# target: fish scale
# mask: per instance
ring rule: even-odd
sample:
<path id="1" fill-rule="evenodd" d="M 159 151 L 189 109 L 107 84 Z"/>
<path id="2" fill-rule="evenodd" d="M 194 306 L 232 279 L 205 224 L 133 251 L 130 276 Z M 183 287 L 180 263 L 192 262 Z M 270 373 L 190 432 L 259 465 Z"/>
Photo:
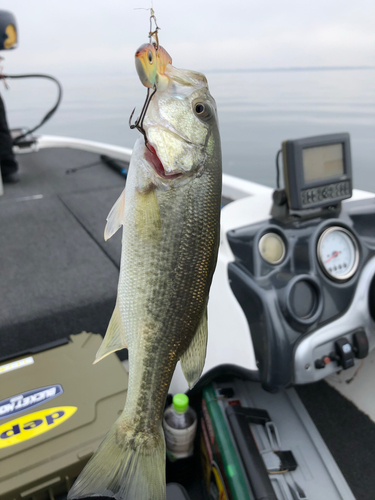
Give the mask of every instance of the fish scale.
<path id="1" fill-rule="evenodd" d="M 128 215 L 124 229 L 123 244 L 124 272 L 120 279 L 120 290 L 124 287 L 125 293 L 120 295 L 126 304 L 126 297 L 133 297 L 138 293 L 142 294 L 142 302 L 138 300 L 138 307 L 134 309 L 134 301 L 130 299 L 129 306 L 124 305 L 125 331 L 131 331 L 136 339 L 143 339 L 143 319 L 145 308 L 155 323 L 155 332 L 168 332 L 167 336 L 155 337 L 147 346 L 138 344 L 132 345 L 132 340 L 127 339 L 130 353 L 136 359 L 141 357 L 139 348 L 147 358 L 148 364 L 141 373 L 129 359 L 130 371 L 130 380 L 128 394 L 128 404 L 131 409 L 127 415 L 130 420 L 137 414 L 142 413 L 149 414 L 147 406 L 150 402 L 140 389 L 143 381 L 133 382 L 133 370 L 151 384 L 147 388 L 157 397 L 158 409 L 152 416 L 155 421 L 161 418 L 169 385 L 160 383 L 160 377 L 149 378 L 154 366 L 158 367 L 165 358 L 173 354 L 173 361 L 179 357 L 189 344 L 194 334 L 206 301 L 207 276 L 209 267 L 207 246 L 216 244 L 211 234 L 216 234 L 211 226 L 203 220 L 210 217 L 201 215 L 210 213 L 210 190 L 215 198 L 220 192 L 220 184 L 216 186 L 216 192 L 205 180 L 199 179 L 183 188 L 186 196 L 179 194 L 179 203 L 176 205 L 175 194 L 168 191 L 159 193 L 158 198 L 162 222 L 165 214 L 174 211 L 173 221 L 184 221 L 184 227 L 180 228 L 180 238 L 170 231 L 170 227 L 161 228 L 162 233 L 157 243 L 158 252 L 138 252 L 139 242 L 135 220 Z M 207 186 L 208 195 L 202 197 L 203 201 L 193 204 L 188 193 L 195 188 L 194 182 L 199 182 Z M 173 376 L 174 367 L 172 363 L 167 374 L 167 381 Z M 153 425 L 149 422 L 145 422 L 146 428 Z M 191 291 L 196 297 L 191 301 Z M 137 281 L 132 280 L 134 275 L 138 276 Z M 151 402 L 155 411 L 155 399 Z M 142 288 L 138 289 L 138 283 L 143 284 Z M 131 178 L 129 178 L 129 189 L 131 189 Z M 196 232 L 197 223 L 201 228 Z M 120 298 L 120 310 L 123 305 Z"/>

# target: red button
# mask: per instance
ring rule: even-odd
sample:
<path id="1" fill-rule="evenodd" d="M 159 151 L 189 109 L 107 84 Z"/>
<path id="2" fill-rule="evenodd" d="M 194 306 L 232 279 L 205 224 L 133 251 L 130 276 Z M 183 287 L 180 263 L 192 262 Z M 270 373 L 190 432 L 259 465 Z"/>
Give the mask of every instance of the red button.
<path id="1" fill-rule="evenodd" d="M 327 366 L 331 361 L 330 357 L 326 356 L 325 358 L 324 356 L 324 362 Z"/>

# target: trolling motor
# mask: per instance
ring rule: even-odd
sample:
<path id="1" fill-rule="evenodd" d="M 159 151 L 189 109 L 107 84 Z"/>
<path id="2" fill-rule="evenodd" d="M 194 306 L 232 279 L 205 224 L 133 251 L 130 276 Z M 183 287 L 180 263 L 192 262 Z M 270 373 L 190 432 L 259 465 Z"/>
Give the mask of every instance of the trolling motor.
<path id="1" fill-rule="evenodd" d="M 31 134 L 48 121 L 56 111 L 62 99 L 62 87 L 59 81 L 50 75 L 40 74 L 32 74 L 10 75 L 3 74 L 0 70 L 0 77 L 4 82 L 7 89 L 6 79 L 35 78 L 44 78 L 54 81 L 58 87 L 58 95 L 56 103 L 37 125 L 28 130 L 22 129 L 17 129 L 11 130 L 13 145 L 17 145 L 19 149 L 30 147 L 29 146 L 37 141 Z M 10 11 L 0 10 L 0 50 L 9 50 L 17 48 L 18 44 L 18 32 L 15 17 Z"/>

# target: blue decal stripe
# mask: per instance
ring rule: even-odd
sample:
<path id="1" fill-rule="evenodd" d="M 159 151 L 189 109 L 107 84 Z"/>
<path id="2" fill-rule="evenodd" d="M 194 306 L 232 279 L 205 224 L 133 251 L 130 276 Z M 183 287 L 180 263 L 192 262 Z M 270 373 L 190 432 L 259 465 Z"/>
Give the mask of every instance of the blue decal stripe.
<path id="1" fill-rule="evenodd" d="M 18 414 L 45 403 L 55 398 L 64 392 L 62 386 L 59 384 L 35 389 L 15 395 L 1 401 L 0 402 L 0 420 Z"/>

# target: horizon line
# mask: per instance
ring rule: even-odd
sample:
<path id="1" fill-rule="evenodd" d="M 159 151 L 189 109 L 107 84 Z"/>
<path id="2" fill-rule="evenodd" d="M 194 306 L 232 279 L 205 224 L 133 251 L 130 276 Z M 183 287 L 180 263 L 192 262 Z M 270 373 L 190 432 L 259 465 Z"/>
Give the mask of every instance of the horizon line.
<path id="1" fill-rule="evenodd" d="M 290 67 L 258 68 L 240 68 L 228 69 L 220 68 L 210 69 L 206 69 L 205 72 L 215 73 L 244 72 L 275 72 L 298 71 L 318 71 L 357 70 L 374 70 L 375 66 L 362 65 L 364 66 L 309 66 L 305 67 L 301 66 Z"/>

